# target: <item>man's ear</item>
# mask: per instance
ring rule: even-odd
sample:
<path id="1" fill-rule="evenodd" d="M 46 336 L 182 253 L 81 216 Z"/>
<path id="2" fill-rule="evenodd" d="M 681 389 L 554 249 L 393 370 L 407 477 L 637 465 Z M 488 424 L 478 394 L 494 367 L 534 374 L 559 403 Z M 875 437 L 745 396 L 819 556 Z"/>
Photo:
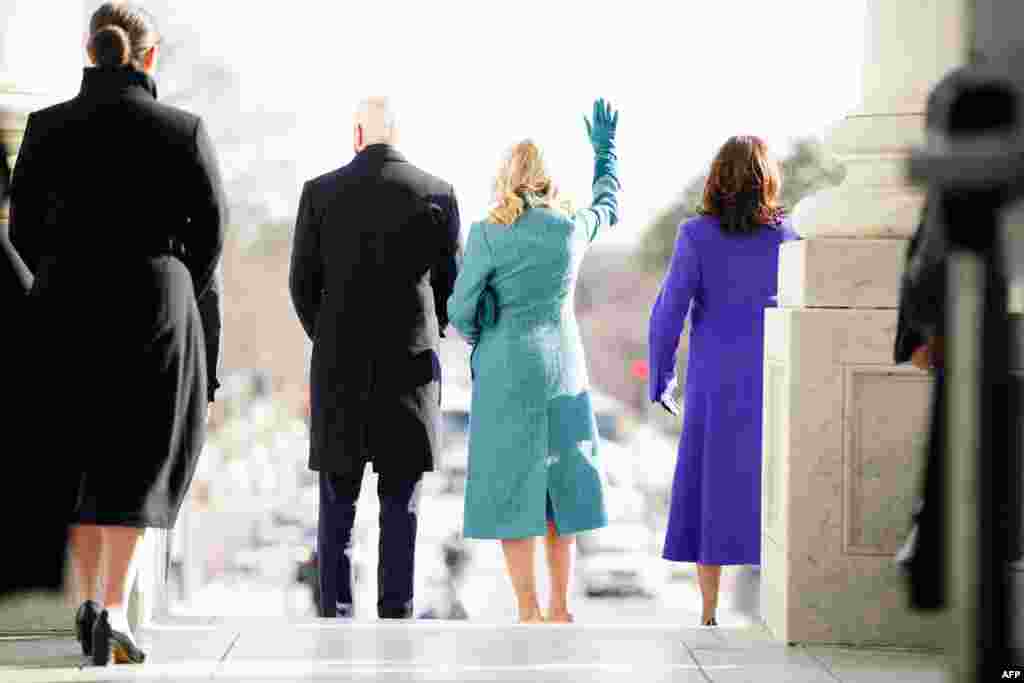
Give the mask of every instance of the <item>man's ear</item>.
<path id="1" fill-rule="evenodd" d="M 361 150 L 363 146 L 364 136 L 362 125 L 357 123 L 354 127 L 353 132 L 353 148 L 355 153 L 358 154 Z"/>
<path id="2" fill-rule="evenodd" d="M 87 59 L 89 64 L 95 64 L 94 56 L 90 48 L 90 41 L 91 37 L 88 33 L 84 33 L 82 43 L 82 49 L 86 59 Z"/>
<path id="3" fill-rule="evenodd" d="M 156 66 L 158 53 L 158 46 L 155 45 L 146 50 L 143 59 L 143 70 L 149 72 L 154 71 Z"/>

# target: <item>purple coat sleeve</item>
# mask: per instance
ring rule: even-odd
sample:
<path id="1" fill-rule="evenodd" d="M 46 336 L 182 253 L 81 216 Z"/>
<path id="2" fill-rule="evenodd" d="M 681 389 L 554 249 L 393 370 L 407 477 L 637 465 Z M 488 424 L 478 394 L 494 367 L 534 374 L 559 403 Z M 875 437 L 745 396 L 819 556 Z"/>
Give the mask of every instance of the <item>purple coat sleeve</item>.
<path id="1" fill-rule="evenodd" d="M 653 307 L 649 328 L 649 363 L 650 375 L 649 396 L 651 401 L 659 401 L 675 374 L 677 351 L 685 319 L 692 300 L 700 283 L 700 271 L 698 254 L 694 243 L 687 234 L 685 222 L 680 228 L 671 262 L 660 291 Z"/>

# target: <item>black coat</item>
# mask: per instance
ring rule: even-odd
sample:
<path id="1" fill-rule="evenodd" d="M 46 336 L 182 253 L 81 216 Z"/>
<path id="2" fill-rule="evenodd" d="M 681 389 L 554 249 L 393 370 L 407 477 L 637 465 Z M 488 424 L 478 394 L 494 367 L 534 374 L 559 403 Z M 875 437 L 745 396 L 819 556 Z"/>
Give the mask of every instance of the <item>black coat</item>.
<path id="1" fill-rule="evenodd" d="M 40 226 L 57 227 L 59 208 L 52 202 L 57 184 L 76 189 L 75 196 L 92 200 L 109 213 L 83 232 L 96 244 L 101 244 L 125 226 L 114 211 L 141 224 L 173 223 L 187 207 L 204 206 L 208 217 L 196 223 L 193 235 L 174 234 L 176 245 L 191 274 L 198 299 L 205 339 L 208 401 L 213 401 L 220 382 L 222 325 L 220 258 L 228 212 L 213 149 L 201 120 L 195 115 L 157 103 L 155 83 L 139 74 L 135 86 L 123 90 L 128 100 L 153 117 L 152 121 L 139 120 L 133 128 L 145 129 L 156 120 L 159 129 L 148 131 L 165 138 L 161 149 L 139 149 L 131 130 L 111 130 L 95 133 L 97 140 L 77 139 L 72 127 L 63 132 L 64 125 L 95 115 L 96 92 L 105 89 L 102 80 L 118 80 L 117 70 L 86 69 L 82 93 L 74 99 L 31 115 L 15 170 L 11 217 L 10 240 L 31 272 L 37 275 L 51 235 Z M 199 185 L 183 181 L 198 172 L 213 179 Z M 65 194 L 63 215 L 81 213 Z M 98 163 L 97 155 L 109 155 L 115 162 Z M 139 184 L 152 186 L 157 192 L 136 189 Z M 179 147 L 181 139 L 186 141 L 185 155 Z M 102 174 L 117 174 L 122 177 L 104 178 Z"/>
<path id="2" fill-rule="evenodd" d="M 305 183 L 301 197 L 290 271 L 290 291 L 299 320 L 313 344 L 311 367 L 311 439 L 309 465 L 313 470 L 344 474 L 358 472 L 370 460 L 376 472 L 411 477 L 433 469 L 439 445 L 440 413 L 440 383 L 439 342 L 447 323 L 447 300 L 454 286 L 460 254 L 458 208 L 452 186 L 414 167 L 389 145 L 370 145 L 343 168 Z"/>
<path id="3" fill-rule="evenodd" d="M 220 322 L 215 278 L 224 240 L 226 204 L 211 142 L 199 117 L 158 103 L 154 81 L 141 72 L 120 68 L 86 68 L 81 93 L 74 99 L 31 114 L 12 178 L 10 241 L 35 276 L 23 336 L 30 342 L 21 363 L 30 369 L 33 449 L 63 473 L 78 470 L 79 485 L 72 522 L 167 528 L 173 524 L 191 480 L 204 439 L 206 404 L 213 396 Z"/>
<path id="4" fill-rule="evenodd" d="M 944 505 L 945 501 L 945 416 L 946 394 L 943 374 L 939 370 L 933 387 L 927 450 L 923 455 L 926 459 L 919 497 L 915 504 L 912 535 L 905 550 L 904 567 L 908 574 L 911 606 L 917 609 L 936 609 L 944 606 L 946 586 Z M 947 251 L 943 227 L 937 216 L 939 198 L 933 194 L 923 209 L 918 227 L 908 245 L 904 272 L 901 279 L 898 325 L 893 359 L 897 364 L 909 362 L 915 350 L 926 343 L 930 337 L 944 335 L 945 286 Z"/>
<path id="5" fill-rule="evenodd" d="M 925 468 L 913 517 L 914 529 L 906 547 L 904 568 L 908 572 L 910 605 L 918 610 L 939 609 L 946 605 L 947 580 L 945 555 L 948 530 L 945 523 L 947 463 L 947 395 L 958 388 L 948 386 L 943 369 L 935 371 Z M 909 245 L 900 293 L 899 318 L 894 356 L 896 363 L 908 362 L 914 350 L 933 336 L 945 338 L 947 295 L 947 264 L 949 252 L 942 203 L 950 201 L 951 192 L 944 198 L 933 191 L 922 213 L 921 221 Z M 992 393 L 983 396 L 983 438 L 1010 445 L 1004 452 L 1015 454 L 1021 392 L 1018 382 L 1006 372 L 1012 356 L 1009 340 L 1010 334 L 1006 312 L 1008 292 L 1006 280 L 998 270 L 989 268 L 986 295 L 992 302 L 983 319 L 987 334 L 982 355 L 985 373 L 991 373 Z M 995 481 L 1006 484 L 1005 497 L 999 496 L 980 502 L 1000 506 L 995 516 L 1001 523 L 997 542 L 1010 559 L 1020 558 L 1022 545 L 1020 522 L 1019 458 L 995 458 L 988 466 L 995 468 Z M 992 436 L 1005 428 L 1009 433 Z M 957 340 L 947 340 L 945 346 L 955 344 Z"/>
<path id="6" fill-rule="evenodd" d="M 0 571 L 0 596 L 24 590 L 57 590 L 63 583 L 68 521 L 78 482 L 76 473 L 51 469 L 48 460 L 34 456 L 32 449 L 20 450 L 36 436 L 31 429 L 26 429 L 35 407 L 27 398 L 26 391 L 31 374 L 23 359 L 32 341 L 27 338 L 30 327 L 26 316 L 28 297 L 32 276 L 9 242 L 5 224 L 0 226 L 0 319 L 0 389 L 5 400 L 4 435 L 7 445 L 4 451 L 12 454 L 5 460 L 5 474 L 10 482 L 45 482 L 52 504 L 38 507 L 30 517 L 24 517 L 24 501 L 20 496 L 10 495 L 0 498 L 0 519 L 12 521 L 7 525 L 10 547 L 19 549 L 21 560 L 7 563 Z M 6 148 L 0 142 L 0 206 L 6 203 L 10 177 Z"/>

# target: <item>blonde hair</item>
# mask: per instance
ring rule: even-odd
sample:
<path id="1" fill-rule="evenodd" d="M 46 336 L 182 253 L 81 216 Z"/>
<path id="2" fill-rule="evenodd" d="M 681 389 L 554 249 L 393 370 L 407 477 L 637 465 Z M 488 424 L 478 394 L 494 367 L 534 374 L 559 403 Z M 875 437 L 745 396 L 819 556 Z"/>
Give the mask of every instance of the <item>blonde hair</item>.
<path id="1" fill-rule="evenodd" d="M 558 189 L 548 172 L 541 150 L 532 140 L 528 139 L 514 145 L 506 155 L 497 173 L 494 184 L 495 207 L 490 210 L 488 217 L 489 221 L 497 224 L 510 225 L 519 219 L 528 206 L 549 208 L 571 214 L 572 208 L 569 202 L 558 197 Z"/>

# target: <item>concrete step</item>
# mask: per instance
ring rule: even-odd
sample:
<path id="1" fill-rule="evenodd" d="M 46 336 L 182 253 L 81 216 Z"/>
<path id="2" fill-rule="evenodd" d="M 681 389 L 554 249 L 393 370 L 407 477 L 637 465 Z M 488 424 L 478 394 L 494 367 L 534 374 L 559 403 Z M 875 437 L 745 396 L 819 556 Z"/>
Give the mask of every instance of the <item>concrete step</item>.
<path id="1" fill-rule="evenodd" d="M 324 680 L 345 681 L 585 681 L 589 683 L 622 682 L 626 676 L 638 682 L 739 681 L 903 681 L 942 681 L 944 661 L 939 654 L 891 650 L 788 646 L 773 640 L 762 627 L 679 628 L 660 624 L 609 624 L 529 625 L 439 621 L 387 622 L 295 621 L 248 619 L 160 625 L 140 632 L 139 642 L 149 655 L 144 666 L 87 667 L 73 639 L 0 640 L 0 680 L 21 683 L 31 681 L 167 680 L 280 681 Z"/>

